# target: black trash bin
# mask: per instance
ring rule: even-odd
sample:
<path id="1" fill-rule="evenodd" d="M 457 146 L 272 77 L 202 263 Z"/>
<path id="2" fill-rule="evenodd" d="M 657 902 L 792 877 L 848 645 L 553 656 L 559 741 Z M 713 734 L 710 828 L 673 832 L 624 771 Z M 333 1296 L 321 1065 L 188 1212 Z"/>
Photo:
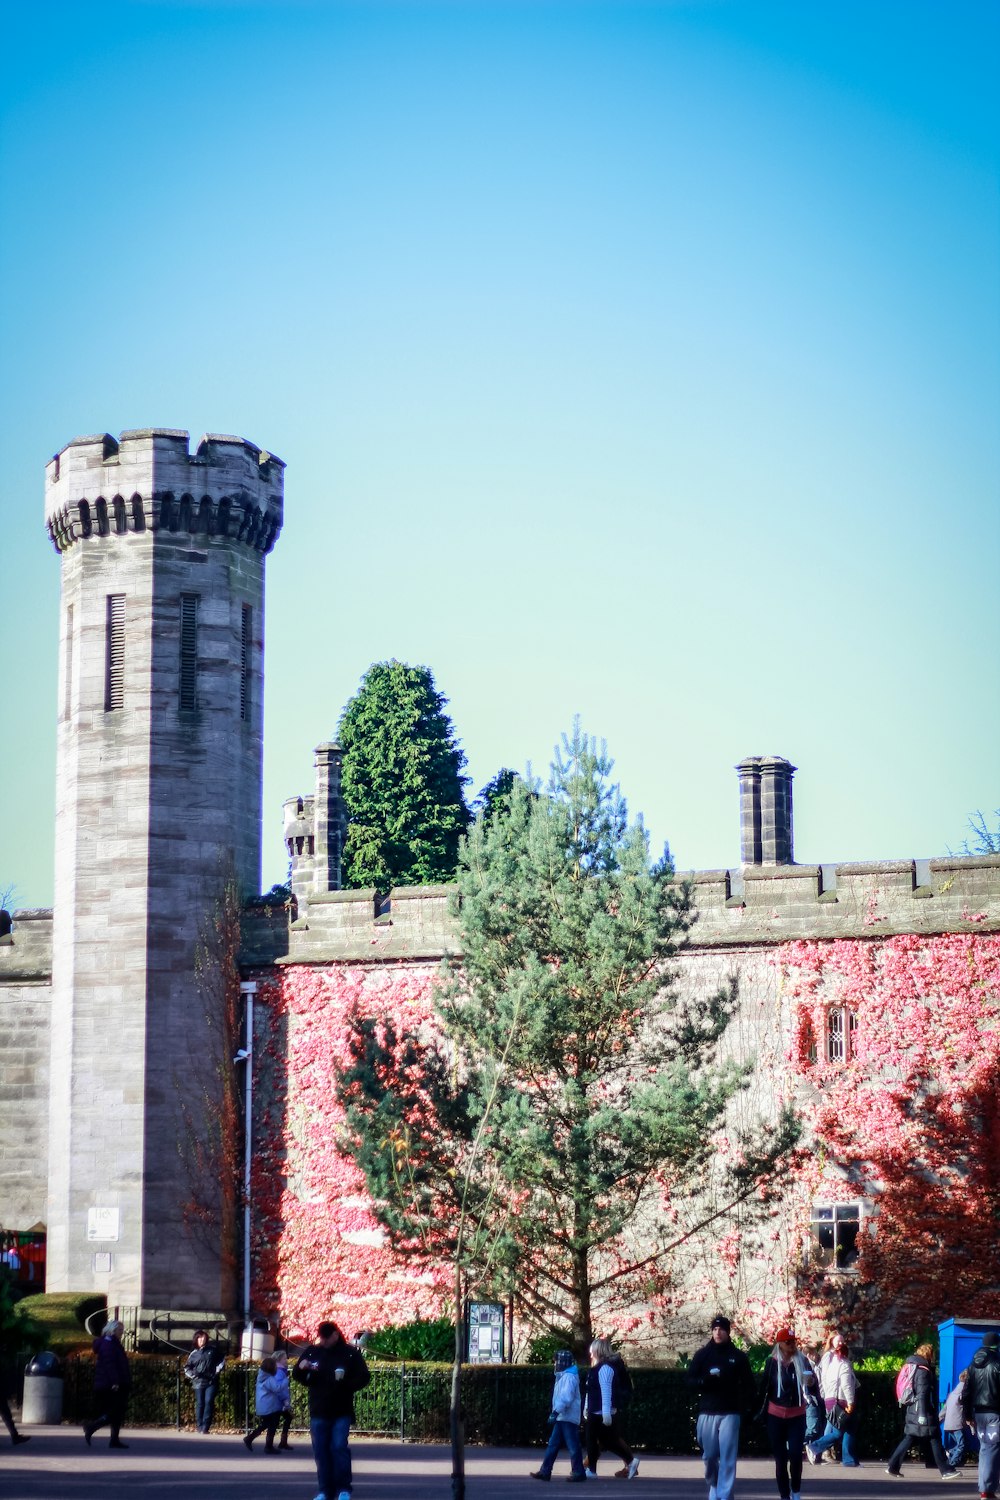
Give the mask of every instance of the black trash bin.
<path id="1" fill-rule="evenodd" d="M 25 1367 L 24 1386 L 21 1421 L 23 1426 L 59 1424 L 62 1419 L 64 1392 L 63 1368 L 61 1360 L 51 1351 L 43 1351 L 33 1356 Z"/>

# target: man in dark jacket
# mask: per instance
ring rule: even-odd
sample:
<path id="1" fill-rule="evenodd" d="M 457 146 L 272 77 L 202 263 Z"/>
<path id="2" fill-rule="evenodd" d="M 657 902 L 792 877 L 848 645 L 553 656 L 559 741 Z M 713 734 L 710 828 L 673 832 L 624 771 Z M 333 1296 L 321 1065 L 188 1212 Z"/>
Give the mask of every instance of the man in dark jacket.
<path id="1" fill-rule="evenodd" d="M 733 1345 L 730 1338 L 731 1326 L 729 1318 L 719 1315 L 711 1323 L 711 1340 L 694 1354 L 687 1371 L 688 1384 L 700 1397 L 697 1424 L 697 1440 L 702 1450 L 709 1500 L 732 1500 L 736 1470 L 741 1413 L 750 1409 L 755 1397 L 754 1381 L 747 1356 Z"/>
<path id="2" fill-rule="evenodd" d="M 339 1327 L 330 1321 L 318 1325 L 316 1341 L 305 1350 L 293 1368 L 293 1378 L 306 1385 L 309 1393 L 310 1429 L 321 1500 L 350 1500 L 352 1483 L 351 1459 L 348 1438 L 351 1424 L 355 1418 L 353 1395 L 370 1383 L 370 1372 L 360 1351 L 345 1341 Z"/>
<path id="3" fill-rule="evenodd" d="M 1000 1484 L 1000 1348 L 1000 1333 L 996 1330 L 990 1330 L 984 1335 L 981 1348 L 977 1350 L 970 1364 L 962 1398 L 963 1410 L 968 1420 L 974 1423 L 980 1446 L 978 1475 L 980 1496 L 993 1500 Z"/>

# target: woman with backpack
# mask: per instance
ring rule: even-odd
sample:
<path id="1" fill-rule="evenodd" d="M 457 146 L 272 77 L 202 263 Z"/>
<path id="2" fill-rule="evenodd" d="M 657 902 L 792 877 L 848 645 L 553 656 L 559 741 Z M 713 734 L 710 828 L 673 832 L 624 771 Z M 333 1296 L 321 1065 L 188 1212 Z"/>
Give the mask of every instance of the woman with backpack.
<path id="1" fill-rule="evenodd" d="M 888 1460 L 886 1472 L 895 1477 L 900 1477 L 902 1464 L 911 1446 L 919 1446 L 928 1467 L 933 1460 L 942 1479 L 959 1478 L 959 1470 L 949 1464 L 942 1447 L 937 1418 L 938 1407 L 933 1367 L 933 1348 L 929 1343 L 919 1345 L 900 1370 L 896 1385 L 897 1397 L 904 1411 L 904 1435 Z"/>

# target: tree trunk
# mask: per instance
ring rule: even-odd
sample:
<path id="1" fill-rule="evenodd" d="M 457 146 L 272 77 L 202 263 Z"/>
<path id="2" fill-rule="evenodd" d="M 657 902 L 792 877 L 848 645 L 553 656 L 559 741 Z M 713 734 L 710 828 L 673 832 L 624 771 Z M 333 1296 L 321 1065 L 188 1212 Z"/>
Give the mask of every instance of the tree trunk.
<path id="1" fill-rule="evenodd" d="M 450 1429 L 452 1452 L 452 1500 L 464 1500 L 465 1493 L 464 1444 L 464 1420 L 462 1408 L 462 1363 L 464 1351 L 463 1344 L 463 1280 L 460 1262 L 456 1259 L 454 1273 L 455 1319 L 455 1340 L 451 1390 Z"/>

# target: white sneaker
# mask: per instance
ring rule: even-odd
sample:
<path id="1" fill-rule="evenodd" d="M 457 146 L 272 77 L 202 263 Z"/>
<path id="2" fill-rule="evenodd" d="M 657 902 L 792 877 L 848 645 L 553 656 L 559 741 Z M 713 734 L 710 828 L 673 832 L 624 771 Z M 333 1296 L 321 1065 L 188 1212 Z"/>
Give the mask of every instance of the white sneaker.
<path id="1" fill-rule="evenodd" d="M 790 1495 L 790 1500 L 801 1500 L 801 1496 L 800 1492 L 796 1492 L 792 1491 Z"/>
<path id="2" fill-rule="evenodd" d="M 586 1467 L 584 1471 L 586 1479 L 597 1479 L 597 1473 Z"/>
<path id="3" fill-rule="evenodd" d="M 338 1494 L 337 1500 L 351 1500 L 351 1492 L 347 1490 L 343 1490 Z"/>
<path id="4" fill-rule="evenodd" d="M 628 1466 L 627 1475 L 628 1480 L 636 1477 L 639 1467 L 640 1459 L 633 1457 Z"/>

